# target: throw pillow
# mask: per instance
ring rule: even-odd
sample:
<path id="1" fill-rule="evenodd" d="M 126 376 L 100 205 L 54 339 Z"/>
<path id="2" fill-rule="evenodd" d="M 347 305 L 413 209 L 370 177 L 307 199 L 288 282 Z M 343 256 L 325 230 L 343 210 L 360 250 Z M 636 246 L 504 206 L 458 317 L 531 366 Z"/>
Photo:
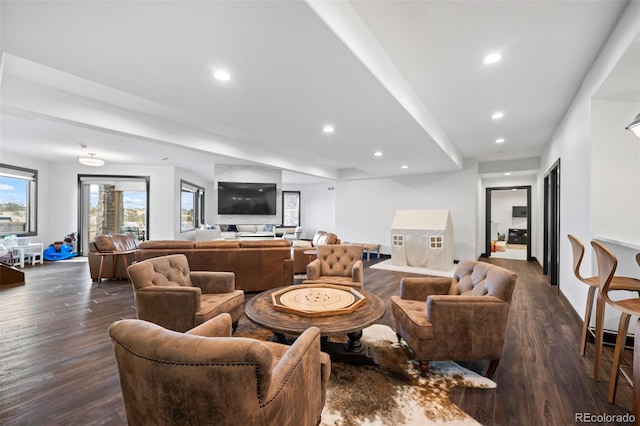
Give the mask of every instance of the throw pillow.
<path id="1" fill-rule="evenodd" d="M 264 225 L 263 231 L 266 232 L 273 232 L 274 230 L 274 225 Z"/>

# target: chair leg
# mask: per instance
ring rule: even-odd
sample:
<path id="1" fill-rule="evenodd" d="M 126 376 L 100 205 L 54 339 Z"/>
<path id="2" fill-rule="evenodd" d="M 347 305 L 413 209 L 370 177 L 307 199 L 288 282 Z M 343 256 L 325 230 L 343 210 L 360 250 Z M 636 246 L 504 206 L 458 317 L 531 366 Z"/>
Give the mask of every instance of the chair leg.
<path id="1" fill-rule="evenodd" d="M 631 315 L 623 312 L 620 317 L 617 337 L 612 363 L 608 400 L 609 403 L 614 403 L 616 395 L 619 376 L 619 367 L 622 354 L 624 350 L 629 323 Z"/>
<path id="2" fill-rule="evenodd" d="M 97 280 L 97 287 L 100 287 L 104 270 L 104 266 L 105 256 L 103 255 L 99 257 L 101 257 L 100 264 L 99 272 Z"/>
<path id="3" fill-rule="evenodd" d="M 419 363 L 420 375 L 424 377 L 425 376 L 428 374 L 429 370 L 429 363 L 431 363 L 427 360 L 420 360 Z"/>
<path id="4" fill-rule="evenodd" d="M 490 379 L 495 373 L 497 369 L 500 360 L 498 359 L 494 359 L 496 360 L 491 360 L 484 373 L 483 376 Z"/>
<path id="5" fill-rule="evenodd" d="M 594 380 L 599 381 L 600 377 L 601 361 L 602 352 L 603 344 L 603 333 L 604 311 L 604 301 L 600 292 L 598 290 L 596 300 L 596 325 L 595 342 L 594 365 Z"/>
<path id="6" fill-rule="evenodd" d="M 586 343 L 587 339 L 588 331 L 593 305 L 596 290 L 598 290 L 598 287 L 590 286 L 588 291 L 588 295 L 582 332 L 581 338 L 580 351 L 580 355 L 584 356 L 586 348 Z"/>

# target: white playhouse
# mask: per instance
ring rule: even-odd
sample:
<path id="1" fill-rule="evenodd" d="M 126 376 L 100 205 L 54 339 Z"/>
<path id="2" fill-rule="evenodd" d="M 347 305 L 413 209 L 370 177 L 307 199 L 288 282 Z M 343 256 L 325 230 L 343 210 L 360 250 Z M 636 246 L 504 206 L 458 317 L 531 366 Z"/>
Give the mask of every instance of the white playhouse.
<path id="1" fill-rule="evenodd" d="M 391 229 L 391 263 L 395 266 L 409 266 L 425 268 L 443 271 L 451 271 L 453 267 L 453 226 L 449 210 L 443 209 L 435 210 L 397 210 L 395 214 Z"/>

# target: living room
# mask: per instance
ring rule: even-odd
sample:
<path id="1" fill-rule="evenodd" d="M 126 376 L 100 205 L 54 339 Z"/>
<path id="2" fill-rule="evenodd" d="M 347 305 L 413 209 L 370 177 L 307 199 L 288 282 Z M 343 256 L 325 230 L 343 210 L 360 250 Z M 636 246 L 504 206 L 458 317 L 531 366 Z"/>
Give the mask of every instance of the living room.
<path id="1" fill-rule="evenodd" d="M 246 38 L 253 41 L 285 24 L 289 12 L 312 28 L 314 34 L 300 43 L 331 39 L 326 45 L 335 56 L 333 64 L 312 72 L 291 58 L 305 49 L 291 41 L 282 52 L 272 46 L 258 55 L 256 46 L 245 40 L 246 56 L 270 63 L 263 55 L 279 53 L 284 68 L 310 71 L 306 89 L 289 85 L 293 95 L 281 104 L 275 101 L 283 92 L 255 102 L 234 100 L 229 89 L 242 87 L 242 74 L 231 80 L 234 86 L 200 89 L 215 99 L 215 105 L 192 113 L 201 98 L 191 87 L 185 99 L 171 105 L 169 92 L 178 96 L 182 82 L 174 82 L 165 93 L 147 85 L 150 75 L 133 66 L 142 49 L 119 57 L 115 45 L 128 45 L 124 38 L 139 31 L 133 17 L 147 16 L 143 5 L 127 11 L 92 9 L 72 2 L 56 10 L 60 4 L 3 2 L 2 137 L 1 164 L 37 171 L 37 231 L 28 238 L 48 245 L 79 227 L 78 175 L 149 177 L 148 239 L 194 239 L 194 231 L 180 232 L 180 181 L 187 181 L 205 188 L 205 224 L 232 223 L 218 217 L 216 199 L 219 170 L 232 166 L 247 170 L 270 170 L 278 175 L 269 179 L 281 191 L 300 191 L 302 239 L 311 239 L 317 230 L 335 231 L 343 241 L 380 243 L 383 254 L 390 254 L 390 228 L 396 209 L 449 209 L 453 220 L 455 259 L 476 259 L 486 251 L 486 188 L 530 186 L 532 191 L 530 240 L 532 255 L 542 267 L 545 258 L 544 231 L 545 176 L 559 159 L 561 172 L 557 287 L 581 317 L 588 292 L 573 274 L 567 233 L 578 235 L 585 242 L 598 238 L 608 243 L 619 259 L 618 273 L 631 276 L 639 275 L 633 257 L 640 245 L 640 142 L 626 127 L 640 111 L 638 98 L 639 1 L 575 4 L 579 12 L 563 10 L 562 17 L 588 16 L 572 28 L 575 39 L 553 32 L 550 39 L 564 42 L 553 65 L 535 65 L 525 61 L 524 68 L 536 68 L 532 75 L 511 71 L 502 76 L 523 75 L 508 91 L 521 98 L 504 118 L 520 117 L 505 144 L 495 145 L 497 124 L 488 118 L 495 107 L 495 84 L 473 75 L 460 75 L 460 81 L 439 79 L 443 91 L 436 101 L 450 109 L 432 110 L 445 137 L 418 118 L 409 115 L 385 85 L 372 77 L 375 65 L 363 66 L 325 23 L 307 3 L 282 2 L 274 12 L 263 4 L 241 28 L 260 21 L 273 22 Z M 553 116 L 527 114 L 515 106 L 535 101 L 518 92 L 540 80 L 541 68 L 563 70 L 574 65 L 573 73 L 537 91 L 546 94 L 563 89 L 564 98 L 536 98 L 538 111 L 556 107 Z M 141 43 L 150 58 L 176 54 L 181 48 L 179 32 L 189 33 L 182 25 L 176 33 L 153 33 L 157 42 Z M 316 110 L 311 99 L 323 100 L 329 86 L 313 87 L 327 69 L 340 68 L 332 84 L 344 77 L 348 83 L 336 85 L 346 94 Z M 544 12 L 509 8 L 514 23 L 545 32 Z M 464 19 L 474 33 L 457 36 L 461 9 L 452 9 L 446 38 L 467 41 L 484 32 L 469 18 Z M 91 28 L 109 34 L 110 19 L 130 23 L 117 41 L 104 42 Z M 381 15 L 362 2 L 353 6 L 373 28 Z M 77 157 L 95 153 L 105 160 L 103 167 L 91 168 L 78 164 Z M 271 119 L 270 106 L 281 120 L 256 140 L 252 131 Z M 472 112 L 461 111 L 471 93 L 484 87 L 481 102 Z M 331 135 L 320 129 L 328 117 L 343 116 Z M 593 276 L 598 271 L 592 254 L 584 258 L 583 269 Z M 617 314 L 607 309 L 606 330 L 617 330 Z M 410 84 L 420 88 L 421 80 L 403 67 Z M 394 59 L 402 64 L 402 51 L 385 44 Z M 531 58 L 550 47 L 537 45 L 527 51 Z M 449 155 L 447 138 L 464 147 Z M 156 57 L 155 45 L 164 43 L 171 48 Z M 407 170 L 399 167 L 410 161 L 401 153 L 408 152 L 414 161 Z M 416 10 L 408 9 L 393 17 L 406 19 Z M 251 119 L 241 133 L 241 112 Z M 472 127 L 482 113 L 488 121 L 477 128 Z M 280 223 L 279 213 L 259 223 Z M 446 50 L 438 50 L 443 58 L 456 62 Z M 298 116 L 307 107 L 317 115 Z M 517 139 L 532 143 L 513 148 Z M 517 41 L 519 32 L 511 28 L 510 37 Z M 348 127 L 360 124 L 356 137 Z M 570 56 L 576 45 L 583 56 Z M 428 2 L 413 4 L 413 8 L 429 7 Z M 197 79 L 189 69 L 183 79 Z M 529 22 L 521 15 L 536 12 Z M 84 38 L 95 47 L 81 46 Z M 410 34 L 402 37 L 408 49 Z M 263 69 L 253 62 L 246 68 Z M 311 52 L 323 50 L 313 43 Z M 127 72 L 139 78 L 127 80 Z M 377 148 L 385 155 L 373 156 Z M 59 28 L 75 29 L 64 34 Z M 275 85 L 269 80 L 262 89 Z"/>

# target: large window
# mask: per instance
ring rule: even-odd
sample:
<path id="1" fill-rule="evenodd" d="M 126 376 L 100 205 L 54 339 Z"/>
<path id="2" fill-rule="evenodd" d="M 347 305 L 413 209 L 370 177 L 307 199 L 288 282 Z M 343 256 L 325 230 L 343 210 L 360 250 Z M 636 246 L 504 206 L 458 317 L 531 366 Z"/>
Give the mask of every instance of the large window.
<path id="1" fill-rule="evenodd" d="M 204 188 L 198 186 L 185 181 L 181 180 L 181 192 L 180 215 L 180 232 L 186 232 L 197 228 L 204 223 Z"/>
<path id="2" fill-rule="evenodd" d="M 282 191 L 282 226 L 287 227 L 295 227 L 300 226 L 300 191 Z"/>
<path id="3" fill-rule="evenodd" d="M 4 236 L 9 235 L 19 235 L 23 236 L 36 235 L 37 231 L 37 171 L 8 165 L 4 164 L 0 164 L 0 235 Z"/>

